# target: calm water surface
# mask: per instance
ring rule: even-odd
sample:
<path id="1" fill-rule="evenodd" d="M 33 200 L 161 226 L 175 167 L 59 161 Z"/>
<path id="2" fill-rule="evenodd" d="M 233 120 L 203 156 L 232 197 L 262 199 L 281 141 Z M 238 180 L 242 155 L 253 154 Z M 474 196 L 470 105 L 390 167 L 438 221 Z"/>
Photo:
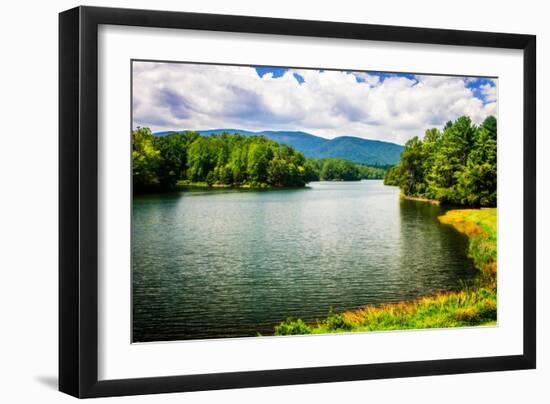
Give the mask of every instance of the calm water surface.
<path id="1" fill-rule="evenodd" d="M 474 278 L 477 272 L 466 255 L 467 240 L 451 227 L 439 224 L 437 217 L 442 212 L 439 207 L 419 202 L 400 200 L 398 188 L 385 186 L 379 181 L 356 182 L 317 182 L 304 189 L 266 191 L 261 192 L 230 190 L 185 191 L 173 194 L 136 196 L 133 203 L 132 251 L 133 269 L 133 340 L 137 342 L 248 336 L 273 333 L 273 326 L 290 316 L 310 321 L 325 317 L 331 307 L 337 312 L 366 305 L 405 300 L 439 291 L 459 288 L 462 282 Z"/>

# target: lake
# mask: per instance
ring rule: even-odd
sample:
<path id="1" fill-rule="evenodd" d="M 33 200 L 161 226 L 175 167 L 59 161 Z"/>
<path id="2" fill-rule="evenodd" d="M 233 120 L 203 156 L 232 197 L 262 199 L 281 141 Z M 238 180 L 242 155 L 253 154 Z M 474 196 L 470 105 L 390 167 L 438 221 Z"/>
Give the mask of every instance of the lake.
<path id="1" fill-rule="evenodd" d="M 444 211 L 438 206 L 400 199 L 398 187 L 383 186 L 382 181 L 371 180 L 358 182 L 311 182 L 307 188 L 264 191 L 248 191 L 232 189 L 183 191 L 177 193 L 134 196 L 132 229 L 133 342 L 142 342 L 270 335 L 275 325 L 289 317 L 301 318 L 307 322 L 325 318 L 331 308 L 338 312 L 366 305 L 408 300 L 439 291 L 458 289 L 478 274 L 466 255 L 468 240 L 451 227 L 439 224 L 437 217 Z"/>

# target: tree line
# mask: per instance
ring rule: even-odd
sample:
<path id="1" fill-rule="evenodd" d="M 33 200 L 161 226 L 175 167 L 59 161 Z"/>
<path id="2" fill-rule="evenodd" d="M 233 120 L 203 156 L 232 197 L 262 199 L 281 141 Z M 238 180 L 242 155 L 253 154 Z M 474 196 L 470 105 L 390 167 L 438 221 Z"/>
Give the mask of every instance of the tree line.
<path id="1" fill-rule="evenodd" d="M 321 159 L 313 159 L 309 161 L 313 168 L 315 175 L 315 180 L 320 181 L 356 181 L 366 179 L 383 179 L 388 167 L 386 166 L 371 166 L 352 162 L 348 160 L 339 158 L 325 158 Z"/>
<path id="2" fill-rule="evenodd" d="M 415 137 L 407 141 L 398 164 L 387 171 L 384 180 L 385 185 L 398 185 L 404 195 L 434 199 L 446 204 L 470 206 L 497 206 L 497 119 L 490 115 L 480 126 L 474 125 L 469 117 L 463 116 L 453 122 L 449 121 L 442 131 L 434 128 L 426 131 L 423 140 Z"/>
<path id="3" fill-rule="evenodd" d="M 306 159 L 303 154 L 288 146 L 260 136 L 245 136 L 227 133 L 205 137 L 196 132 L 175 133 L 163 136 L 156 136 L 147 128 L 138 127 L 132 134 L 132 170 L 134 192 L 175 189 L 178 182 L 191 183 L 204 183 L 208 185 L 243 186 L 263 188 L 268 187 L 300 187 L 312 181 L 323 180 L 352 180 L 384 178 L 386 167 L 373 167 L 335 158 L 315 160 Z"/>

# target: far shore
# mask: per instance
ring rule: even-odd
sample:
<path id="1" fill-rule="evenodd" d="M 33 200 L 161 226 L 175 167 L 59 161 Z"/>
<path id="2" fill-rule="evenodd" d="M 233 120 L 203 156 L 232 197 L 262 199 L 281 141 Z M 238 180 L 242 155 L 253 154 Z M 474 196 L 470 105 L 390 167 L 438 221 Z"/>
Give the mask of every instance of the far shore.
<path id="1" fill-rule="evenodd" d="M 253 184 L 246 183 L 244 184 L 224 184 L 216 183 L 210 184 L 205 182 L 178 181 L 175 188 L 180 190 L 189 189 L 229 189 L 252 190 L 272 190 L 295 189 L 299 189 L 306 188 L 307 184 L 305 184 L 302 186 L 275 186 L 263 183 Z"/>
<path id="2" fill-rule="evenodd" d="M 216 183 L 210 184 L 206 182 L 178 181 L 176 185 L 176 189 L 196 188 L 201 189 L 236 189 L 259 190 L 270 190 L 293 189 L 298 189 L 307 188 L 309 183 L 307 183 L 302 186 L 275 186 L 263 183 L 255 184 L 251 184 L 247 183 L 243 184 L 224 184 Z M 337 179 L 331 180 L 325 180 L 311 181 L 314 182 L 329 182 L 336 183 L 355 182 L 376 180 L 381 181 L 383 180 L 381 179 L 368 178 L 368 179 L 355 180 L 349 181 Z"/>

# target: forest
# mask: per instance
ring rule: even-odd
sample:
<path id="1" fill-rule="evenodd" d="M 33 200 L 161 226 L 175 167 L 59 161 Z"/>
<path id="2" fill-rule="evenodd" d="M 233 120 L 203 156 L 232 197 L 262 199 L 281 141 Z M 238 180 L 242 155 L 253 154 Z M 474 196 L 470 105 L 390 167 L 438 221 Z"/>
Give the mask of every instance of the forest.
<path id="1" fill-rule="evenodd" d="M 321 159 L 309 159 L 308 162 L 313 168 L 315 175 L 314 181 L 356 181 L 366 179 L 383 179 L 389 166 L 371 166 L 352 162 L 348 160 L 339 158 L 325 158 Z"/>
<path id="2" fill-rule="evenodd" d="M 419 197 L 436 200 L 445 204 L 478 207 L 494 207 L 497 203 L 497 119 L 490 115 L 480 126 L 474 125 L 469 117 L 463 116 L 453 122 L 449 121 L 442 130 L 428 128 L 422 141 L 417 136 L 407 141 L 398 164 L 387 171 L 384 180 L 385 185 L 398 185 L 405 196 Z"/>
<path id="3" fill-rule="evenodd" d="M 202 137 L 198 132 L 175 133 L 163 136 L 155 136 L 149 128 L 138 127 L 132 134 L 132 168 L 134 192 L 174 190 L 178 185 L 235 186 L 251 188 L 292 187 L 302 187 L 309 182 L 321 180 L 332 181 L 351 181 L 365 179 L 383 179 L 388 167 L 380 166 L 369 166 L 337 158 L 315 159 L 306 159 L 302 153 L 287 145 L 281 144 L 262 136 L 245 136 L 227 133 Z"/>

